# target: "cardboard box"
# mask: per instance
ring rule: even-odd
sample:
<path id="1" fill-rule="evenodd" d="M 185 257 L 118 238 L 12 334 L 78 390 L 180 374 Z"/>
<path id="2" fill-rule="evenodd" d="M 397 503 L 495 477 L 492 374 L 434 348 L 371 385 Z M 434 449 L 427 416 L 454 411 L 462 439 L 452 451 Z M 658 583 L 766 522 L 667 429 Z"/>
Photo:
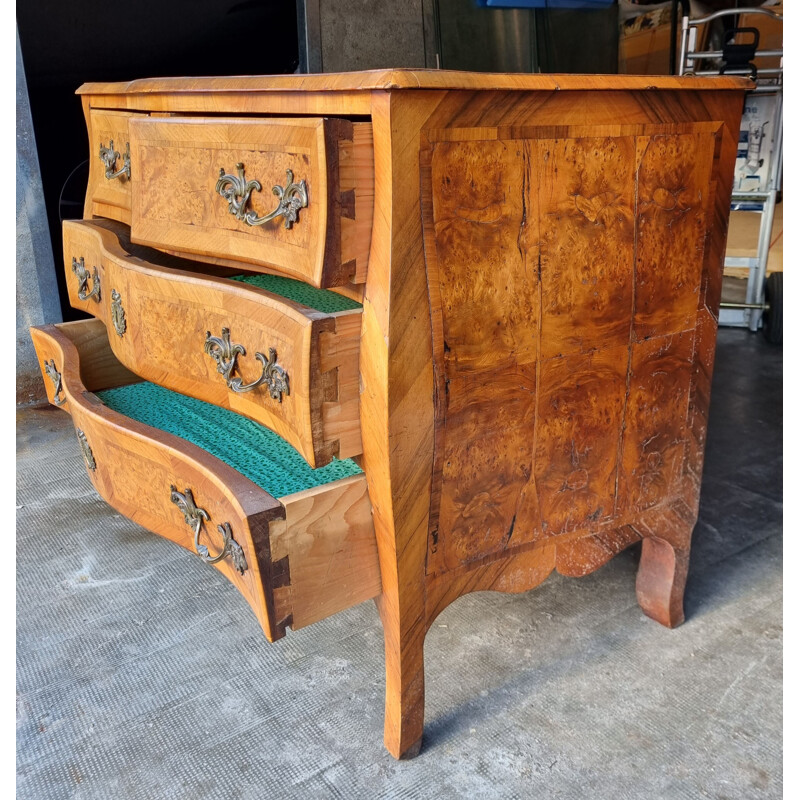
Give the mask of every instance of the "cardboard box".
<path id="1" fill-rule="evenodd" d="M 669 74 L 670 38 L 670 11 L 668 7 L 656 7 L 656 8 L 623 21 L 620 27 L 620 36 L 618 54 L 618 66 L 620 74 L 633 74 L 644 75 Z"/>

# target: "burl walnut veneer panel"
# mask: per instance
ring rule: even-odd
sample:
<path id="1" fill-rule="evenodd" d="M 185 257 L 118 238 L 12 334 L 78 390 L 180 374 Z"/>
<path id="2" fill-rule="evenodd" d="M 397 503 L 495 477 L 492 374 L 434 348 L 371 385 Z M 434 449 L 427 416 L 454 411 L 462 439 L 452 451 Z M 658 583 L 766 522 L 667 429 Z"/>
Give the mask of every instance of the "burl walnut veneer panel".
<path id="1" fill-rule="evenodd" d="M 593 137 L 588 135 L 534 138 L 504 138 L 458 141 L 431 142 L 430 154 L 431 238 L 435 244 L 427 259 L 433 314 L 441 313 L 441 359 L 435 361 L 441 391 L 437 393 L 438 434 L 434 467 L 441 476 L 441 495 L 434 495 L 427 569 L 431 574 L 550 537 L 609 524 L 628 525 L 630 514 L 682 496 L 680 479 L 687 440 L 688 394 L 711 193 L 710 178 L 718 138 L 711 132 L 697 134 L 688 133 Z"/>

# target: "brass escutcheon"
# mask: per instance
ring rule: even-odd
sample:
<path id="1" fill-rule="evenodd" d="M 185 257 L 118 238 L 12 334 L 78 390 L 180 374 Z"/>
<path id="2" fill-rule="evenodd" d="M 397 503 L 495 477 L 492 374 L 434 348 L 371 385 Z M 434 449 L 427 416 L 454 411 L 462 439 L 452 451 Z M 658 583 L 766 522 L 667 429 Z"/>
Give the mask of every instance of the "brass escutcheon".
<path id="1" fill-rule="evenodd" d="M 87 468 L 93 472 L 96 468 L 96 464 L 91 447 L 84 432 L 80 429 L 76 427 L 76 434 Z"/>
<path id="2" fill-rule="evenodd" d="M 45 372 L 52 382 L 54 386 L 54 396 L 53 401 L 56 406 L 62 406 L 66 401 L 66 397 L 58 397 L 63 392 L 62 379 L 61 373 L 56 368 L 54 360 L 52 359 L 44 362 L 44 368 Z"/>
<path id="3" fill-rule="evenodd" d="M 111 317 L 114 328 L 117 334 L 122 337 L 126 331 L 127 325 L 125 316 L 125 312 L 122 305 L 120 294 L 114 289 L 112 289 L 111 296 Z"/>

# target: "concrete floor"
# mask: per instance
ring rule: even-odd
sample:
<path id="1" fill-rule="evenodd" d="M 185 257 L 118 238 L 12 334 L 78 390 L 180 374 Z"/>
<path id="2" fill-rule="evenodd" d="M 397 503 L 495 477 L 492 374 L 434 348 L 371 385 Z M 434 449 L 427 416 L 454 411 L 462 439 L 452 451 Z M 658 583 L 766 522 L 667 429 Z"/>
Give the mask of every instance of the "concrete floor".
<path id="1" fill-rule="evenodd" d="M 551 576 L 540 588 L 519 596 L 483 593 L 463 597 L 441 615 L 426 639 L 427 708 L 423 752 L 413 762 L 396 762 L 383 750 L 383 653 L 381 629 L 371 602 L 268 645 L 246 603 L 222 577 L 195 557 L 118 516 L 91 489 L 68 416 L 57 409 L 23 411 L 18 415 L 17 586 L 17 797 L 34 799 L 367 798 L 666 798 L 777 798 L 782 796 L 782 352 L 743 330 L 720 330 L 701 509 L 687 589 L 685 625 L 671 632 L 643 617 L 634 598 L 636 550 L 625 552 L 586 579 Z"/>

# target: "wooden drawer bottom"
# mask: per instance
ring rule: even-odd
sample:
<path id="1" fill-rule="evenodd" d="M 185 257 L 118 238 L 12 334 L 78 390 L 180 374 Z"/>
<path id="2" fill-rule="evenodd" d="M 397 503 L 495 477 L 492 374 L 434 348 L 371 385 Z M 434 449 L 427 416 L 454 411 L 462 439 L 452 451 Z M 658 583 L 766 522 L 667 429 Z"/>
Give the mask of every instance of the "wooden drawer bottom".
<path id="1" fill-rule="evenodd" d="M 98 319 L 31 329 L 50 401 L 72 415 L 89 475 L 99 494 L 118 511 L 152 531 L 192 551 L 224 574 L 249 601 L 270 642 L 284 635 L 286 627 L 300 628 L 380 594 L 381 585 L 374 531 L 365 477 L 354 461 L 337 459 L 322 469 L 312 470 L 298 452 L 270 430 L 234 413 L 142 381 L 119 364 L 110 351 L 105 327 Z"/>

